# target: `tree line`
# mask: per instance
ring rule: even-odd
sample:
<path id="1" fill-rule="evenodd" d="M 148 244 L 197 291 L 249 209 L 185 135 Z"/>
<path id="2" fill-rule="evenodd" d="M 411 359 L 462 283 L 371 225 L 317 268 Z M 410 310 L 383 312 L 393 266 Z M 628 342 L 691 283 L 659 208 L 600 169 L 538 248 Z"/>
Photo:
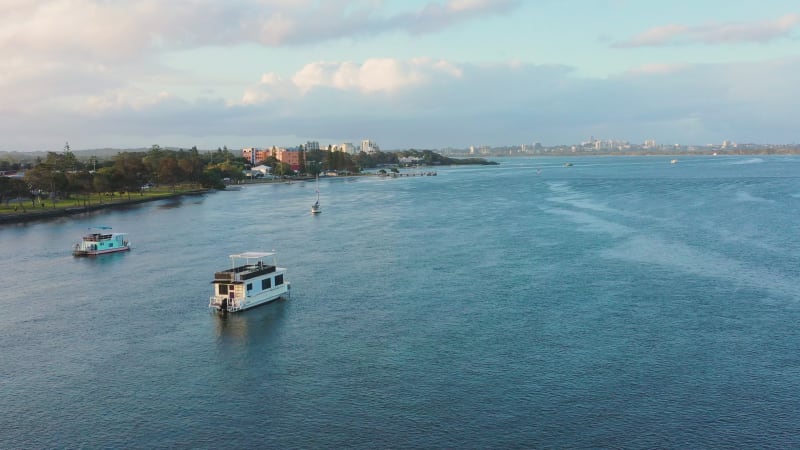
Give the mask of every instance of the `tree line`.
<path id="1" fill-rule="evenodd" d="M 8 203 L 13 199 L 28 198 L 35 206 L 37 199 L 40 203 L 49 199 L 54 203 L 59 199 L 66 199 L 102 193 L 119 193 L 127 195 L 130 200 L 131 193 L 143 194 L 143 190 L 151 186 L 167 186 L 174 190 L 177 185 L 189 184 L 209 188 L 224 188 L 226 179 L 237 183 L 245 177 L 244 170 L 249 168 L 249 161 L 223 147 L 211 152 L 199 152 L 197 148 L 173 150 L 154 145 L 148 151 L 136 152 L 121 152 L 109 159 L 99 159 L 94 156 L 80 161 L 67 145 L 63 152 L 48 152 L 46 156 L 37 158 L 21 179 L 0 176 L 0 202 Z M 398 165 L 401 157 L 414 157 L 423 165 L 452 164 L 486 164 L 485 159 L 459 160 L 445 157 L 429 150 L 409 150 L 398 152 L 377 152 L 352 155 L 329 148 L 325 150 L 307 150 L 300 146 L 300 162 L 297 170 L 271 156 L 256 163 L 271 166 L 272 174 L 280 176 L 307 175 L 313 176 L 325 171 L 360 173 L 363 168 L 371 168 L 383 165 Z"/>
<path id="2" fill-rule="evenodd" d="M 178 184 L 188 184 L 211 188 L 224 188 L 224 178 L 237 179 L 243 178 L 244 159 L 225 149 L 219 149 L 215 152 L 199 152 L 196 147 L 188 150 L 169 150 L 155 145 L 145 152 L 121 152 L 112 158 L 102 160 L 95 157 L 80 161 L 67 147 L 64 152 L 48 152 L 44 158 L 38 157 L 29 169 L 25 170 L 23 178 L 0 177 L 0 201 L 7 203 L 14 198 L 30 198 L 33 204 L 39 201 L 65 199 L 96 193 L 120 193 L 130 195 L 135 192 L 143 195 L 143 189 L 152 185 L 169 187 L 174 190 Z"/>

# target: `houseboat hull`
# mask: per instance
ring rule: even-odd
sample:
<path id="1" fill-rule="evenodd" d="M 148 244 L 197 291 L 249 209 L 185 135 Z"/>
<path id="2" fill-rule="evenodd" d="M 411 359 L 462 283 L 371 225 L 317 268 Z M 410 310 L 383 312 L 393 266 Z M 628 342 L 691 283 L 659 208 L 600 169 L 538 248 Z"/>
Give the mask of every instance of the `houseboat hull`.
<path id="1" fill-rule="evenodd" d="M 282 285 L 283 289 L 273 289 L 274 292 L 263 292 L 259 295 L 241 298 L 231 298 L 227 296 L 215 295 L 210 298 L 209 308 L 221 312 L 235 312 L 249 309 L 272 302 L 279 299 L 289 299 L 290 295 L 290 283 Z"/>
<path id="2" fill-rule="evenodd" d="M 131 250 L 129 246 L 105 250 L 83 250 L 77 249 L 73 250 L 73 256 L 95 256 L 104 254 L 122 252 Z"/>

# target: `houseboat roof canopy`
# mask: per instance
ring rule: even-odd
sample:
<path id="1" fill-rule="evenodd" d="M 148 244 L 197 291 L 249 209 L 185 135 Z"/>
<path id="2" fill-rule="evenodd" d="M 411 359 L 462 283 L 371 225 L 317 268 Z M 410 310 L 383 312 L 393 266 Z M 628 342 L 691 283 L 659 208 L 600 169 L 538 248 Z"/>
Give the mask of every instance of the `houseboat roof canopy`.
<path id="1" fill-rule="evenodd" d="M 276 253 L 272 252 L 242 252 L 244 253 L 230 255 L 230 258 L 237 258 L 252 259 L 261 258 L 269 256 L 272 256 Z"/>

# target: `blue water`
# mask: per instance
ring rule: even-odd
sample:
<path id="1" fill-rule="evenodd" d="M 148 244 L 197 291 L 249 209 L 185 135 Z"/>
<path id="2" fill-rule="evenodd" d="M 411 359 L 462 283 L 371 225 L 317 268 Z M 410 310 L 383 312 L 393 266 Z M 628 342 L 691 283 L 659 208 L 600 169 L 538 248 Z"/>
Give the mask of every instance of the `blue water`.
<path id="1" fill-rule="evenodd" d="M 573 167 L 563 167 L 564 158 L 501 159 L 498 167 L 437 167 L 437 177 L 321 179 L 322 215 L 308 214 L 315 195 L 313 183 L 248 186 L 237 192 L 223 192 L 50 221 L 0 227 L 0 388 L 0 448 L 647 448 L 800 447 L 800 233 L 800 157 L 708 157 L 685 157 L 676 165 L 661 157 L 573 158 Z M 292 284 L 292 298 L 235 315 L 222 316 L 206 310 L 214 271 L 227 267 L 229 253 L 274 249 Z M 130 233 L 132 252 L 83 259 L 70 256 L 71 246 L 92 224 Z"/>

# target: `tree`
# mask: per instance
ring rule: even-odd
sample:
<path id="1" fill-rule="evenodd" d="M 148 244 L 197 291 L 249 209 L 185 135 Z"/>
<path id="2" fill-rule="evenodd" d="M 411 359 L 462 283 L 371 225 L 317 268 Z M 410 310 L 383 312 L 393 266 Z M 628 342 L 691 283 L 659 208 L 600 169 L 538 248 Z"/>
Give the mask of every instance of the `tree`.
<path id="1" fill-rule="evenodd" d="M 206 188 L 222 189 L 226 188 L 223 179 L 224 178 L 221 171 L 218 167 L 212 167 L 210 168 L 206 168 L 201 175 L 199 180 L 202 186 Z"/>
<path id="2" fill-rule="evenodd" d="M 95 193 L 109 192 L 113 189 L 112 185 L 111 174 L 111 170 L 108 168 L 102 168 L 94 173 L 92 178 L 93 182 L 93 188 Z"/>
<path id="3" fill-rule="evenodd" d="M 93 175 L 87 170 L 78 171 L 67 173 L 68 189 L 69 193 L 82 194 L 85 196 L 84 201 L 84 207 L 86 204 L 86 197 L 94 190 Z"/>
<path id="4" fill-rule="evenodd" d="M 18 192 L 19 188 L 18 184 L 20 183 L 27 188 L 27 186 L 22 180 L 15 178 L 11 178 L 2 176 L 0 179 L 0 202 L 7 204 L 13 199 L 17 198 L 20 194 Z"/>
<path id="5" fill-rule="evenodd" d="M 299 170 L 302 174 L 303 173 L 305 172 L 306 162 L 305 153 L 302 148 L 299 151 Z"/>
<path id="6" fill-rule="evenodd" d="M 163 183 L 169 184 L 174 191 L 176 185 L 182 178 L 182 172 L 177 160 L 173 155 L 160 159 L 158 170 L 158 179 Z"/>
<path id="7" fill-rule="evenodd" d="M 115 173 L 114 178 L 118 177 L 122 188 L 128 193 L 128 199 L 130 199 L 130 193 L 137 190 L 142 196 L 141 187 L 149 180 L 149 171 L 144 162 L 144 156 L 140 153 L 121 152 L 114 159 L 113 169 Z"/>
<path id="8" fill-rule="evenodd" d="M 0 177 L 0 201 L 4 202 L 7 206 L 11 200 L 17 199 L 20 207 L 25 211 L 24 202 L 18 200 L 22 198 L 33 198 L 29 187 L 22 179 L 16 178 Z"/>
<path id="9" fill-rule="evenodd" d="M 178 157 L 178 164 L 181 170 L 184 179 L 193 183 L 197 183 L 203 172 L 204 165 L 196 148 L 194 148 L 187 152 L 179 152 Z"/>
<path id="10" fill-rule="evenodd" d="M 143 158 L 143 162 L 148 171 L 149 180 L 155 180 L 156 184 L 159 184 L 158 176 L 158 172 L 160 165 L 161 159 L 165 157 L 165 152 L 157 145 L 153 145 L 151 148 Z"/>

